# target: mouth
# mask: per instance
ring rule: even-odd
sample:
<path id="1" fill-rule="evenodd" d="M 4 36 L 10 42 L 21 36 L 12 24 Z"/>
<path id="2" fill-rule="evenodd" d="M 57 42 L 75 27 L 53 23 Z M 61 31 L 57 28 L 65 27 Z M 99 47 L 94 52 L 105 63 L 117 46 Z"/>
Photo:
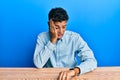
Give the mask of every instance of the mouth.
<path id="1" fill-rule="evenodd" d="M 63 34 L 58 34 L 58 38 L 62 38 Z"/>

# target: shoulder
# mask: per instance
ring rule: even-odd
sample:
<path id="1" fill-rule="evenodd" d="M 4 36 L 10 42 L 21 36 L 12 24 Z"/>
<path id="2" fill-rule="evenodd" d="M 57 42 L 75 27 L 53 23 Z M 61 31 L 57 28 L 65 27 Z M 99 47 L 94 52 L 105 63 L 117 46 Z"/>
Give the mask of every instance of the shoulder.
<path id="1" fill-rule="evenodd" d="M 79 37 L 81 35 L 79 33 L 72 31 L 68 31 L 68 30 L 65 32 L 66 36 L 73 37 Z"/>
<path id="2" fill-rule="evenodd" d="M 83 41 L 83 39 L 79 33 L 72 31 L 66 31 L 65 34 L 65 39 L 73 41 L 79 41 L 77 40 L 82 41 Z"/>
<path id="3" fill-rule="evenodd" d="M 83 41 L 79 33 L 72 31 L 65 31 L 65 36 L 63 36 L 63 38 L 65 42 L 66 43 L 75 45 L 79 42 L 80 43 Z"/>
<path id="4" fill-rule="evenodd" d="M 47 36 L 48 34 L 48 32 L 42 32 L 37 35 L 39 36 Z"/>
<path id="5" fill-rule="evenodd" d="M 38 39 L 48 39 L 49 37 L 49 32 L 42 32 L 38 34 Z"/>

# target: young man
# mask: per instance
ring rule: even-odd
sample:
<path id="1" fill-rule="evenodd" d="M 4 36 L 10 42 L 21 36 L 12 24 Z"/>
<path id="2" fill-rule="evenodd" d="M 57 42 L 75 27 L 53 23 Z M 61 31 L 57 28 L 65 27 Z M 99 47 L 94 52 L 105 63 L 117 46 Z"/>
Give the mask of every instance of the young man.
<path id="1" fill-rule="evenodd" d="M 49 31 L 47 32 L 40 33 L 38 36 L 36 47 L 34 55 L 34 63 L 37 68 L 50 67 L 66 68 L 70 68 L 70 70 L 61 72 L 59 75 L 58 80 L 67 80 L 71 77 L 88 72 L 94 70 L 97 66 L 97 62 L 93 54 L 92 50 L 88 47 L 87 43 L 83 40 L 79 34 L 71 31 L 66 31 L 66 28 L 67 22 L 69 18 L 67 12 L 62 8 L 57 7 L 59 8 L 53 8 L 49 13 L 49 19 L 48 23 L 49 27 Z M 77 54 L 81 61 L 81 63 L 79 66 L 77 63 L 75 55 Z"/>

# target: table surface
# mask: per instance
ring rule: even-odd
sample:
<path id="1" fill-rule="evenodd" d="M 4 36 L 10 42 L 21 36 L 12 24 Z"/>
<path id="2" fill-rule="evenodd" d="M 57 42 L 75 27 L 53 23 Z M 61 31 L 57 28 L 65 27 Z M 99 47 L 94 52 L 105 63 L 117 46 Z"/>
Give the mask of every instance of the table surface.
<path id="1" fill-rule="evenodd" d="M 67 68 L 43 68 L 39 69 L 35 68 L 0 68 L 0 80 L 57 80 L 57 78 L 59 74 L 59 72 L 64 71 L 69 69 Z M 98 67 L 98 68 L 90 72 L 83 74 L 79 76 L 74 77 L 70 80 L 120 80 L 120 67 Z"/>

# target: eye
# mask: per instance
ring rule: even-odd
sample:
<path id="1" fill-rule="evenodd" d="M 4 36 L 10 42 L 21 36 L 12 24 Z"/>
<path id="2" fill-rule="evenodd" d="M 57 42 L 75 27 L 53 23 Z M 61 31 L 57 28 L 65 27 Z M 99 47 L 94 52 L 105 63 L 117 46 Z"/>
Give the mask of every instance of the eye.
<path id="1" fill-rule="evenodd" d="M 65 26 L 61 27 L 64 29 L 67 27 Z"/>
<path id="2" fill-rule="evenodd" d="M 54 28 L 58 29 L 60 27 L 57 26 Z"/>
<path id="3" fill-rule="evenodd" d="M 58 29 L 57 27 L 56 29 Z"/>

